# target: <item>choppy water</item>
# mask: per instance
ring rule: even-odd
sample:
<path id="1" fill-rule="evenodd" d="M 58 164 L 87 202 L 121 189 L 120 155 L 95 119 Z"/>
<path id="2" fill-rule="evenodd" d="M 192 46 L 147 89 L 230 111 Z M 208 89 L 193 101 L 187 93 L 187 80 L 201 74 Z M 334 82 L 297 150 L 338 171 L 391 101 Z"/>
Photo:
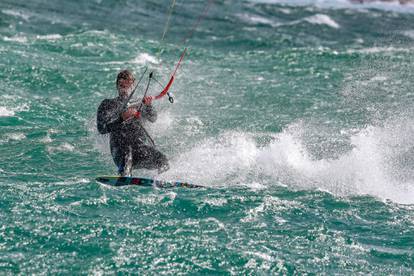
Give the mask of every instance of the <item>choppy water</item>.
<path id="1" fill-rule="evenodd" d="M 157 77 L 165 83 L 184 46 L 182 42 L 208 1 L 178 1 L 164 44 L 160 41 L 170 1 L 147 0 L 45 1 L 2 0 L 0 4 L 0 274 L 86 273 L 195 274 L 300 274 L 309 273 L 338 274 L 414 274 L 414 268 L 414 55 L 414 6 L 407 5 L 372 3 L 368 5 L 351 4 L 347 1 L 215 1 L 188 44 L 189 52 L 173 86 L 176 102 L 173 106 L 165 99 L 156 103 L 160 119 L 148 128 L 159 148 L 170 157 L 171 170 L 163 175 L 164 179 L 188 181 L 208 187 L 200 190 L 162 190 L 132 187 L 112 188 L 94 182 L 96 175 L 115 173 L 106 138 L 98 135 L 95 129 L 95 111 L 101 100 L 116 95 L 114 84 L 119 69 L 130 68 L 139 75 L 147 64 L 156 69 Z M 135 171 L 136 175 L 153 176 L 155 172 Z M 150 92 L 154 94 L 160 89 L 155 85 Z"/>

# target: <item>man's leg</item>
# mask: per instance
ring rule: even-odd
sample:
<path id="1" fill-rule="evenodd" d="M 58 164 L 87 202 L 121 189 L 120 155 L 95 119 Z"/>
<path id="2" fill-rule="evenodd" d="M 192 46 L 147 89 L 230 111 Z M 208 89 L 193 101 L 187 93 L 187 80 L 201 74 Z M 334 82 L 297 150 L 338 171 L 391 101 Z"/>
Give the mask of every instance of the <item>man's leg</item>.
<path id="1" fill-rule="evenodd" d="M 158 169 L 158 173 L 166 172 L 169 168 L 168 160 L 166 156 L 155 148 L 145 145 L 141 145 L 141 146 L 134 148 L 133 155 L 133 160 L 134 168 L 157 169 Z"/>
<path id="2" fill-rule="evenodd" d="M 116 165 L 118 169 L 118 174 L 121 176 L 130 176 L 132 171 L 132 152 L 131 147 L 117 147 L 113 146 L 112 148 L 111 146 L 111 154 Z"/>
<path id="3" fill-rule="evenodd" d="M 124 165 L 125 163 L 123 174 L 120 175 L 130 177 L 132 176 L 133 158 L 132 154 L 132 150 L 131 146 L 128 146 L 128 149 L 126 154 L 125 155 L 125 160 Z"/>

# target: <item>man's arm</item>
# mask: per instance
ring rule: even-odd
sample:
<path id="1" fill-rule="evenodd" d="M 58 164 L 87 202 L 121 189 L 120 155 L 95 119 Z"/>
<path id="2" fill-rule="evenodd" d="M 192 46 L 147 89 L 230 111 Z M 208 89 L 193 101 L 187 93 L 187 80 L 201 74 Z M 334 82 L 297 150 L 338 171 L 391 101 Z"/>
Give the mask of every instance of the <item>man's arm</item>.
<path id="1" fill-rule="evenodd" d="M 152 105 L 144 105 L 143 111 L 142 114 L 143 118 L 144 118 L 153 123 L 154 122 L 157 120 L 157 113 L 155 109 Z"/>
<path id="2" fill-rule="evenodd" d="M 157 120 L 157 113 L 155 109 L 152 104 L 152 97 L 150 96 L 143 98 L 143 110 L 142 114 L 143 118 L 144 118 L 153 123 L 154 122 Z"/>

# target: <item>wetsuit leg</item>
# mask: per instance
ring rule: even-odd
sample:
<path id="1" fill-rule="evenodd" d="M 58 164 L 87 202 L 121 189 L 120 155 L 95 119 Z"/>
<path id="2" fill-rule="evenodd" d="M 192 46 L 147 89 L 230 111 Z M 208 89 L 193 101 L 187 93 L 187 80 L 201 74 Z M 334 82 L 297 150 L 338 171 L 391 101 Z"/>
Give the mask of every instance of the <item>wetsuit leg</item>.
<path id="1" fill-rule="evenodd" d="M 128 149 L 125 155 L 125 162 L 124 171 L 122 175 L 123 176 L 128 176 L 128 177 L 132 176 L 133 161 L 132 152 L 132 147 L 130 146 L 128 146 Z"/>
<path id="2" fill-rule="evenodd" d="M 133 149 L 133 160 L 134 168 L 140 169 L 138 168 L 153 169 L 158 169 L 159 173 L 163 172 L 169 169 L 169 166 L 167 158 L 165 155 L 156 149 L 150 146 L 144 145 L 139 146 Z"/>
<path id="3" fill-rule="evenodd" d="M 125 174 L 125 168 L 127 160 L 128 154 L 127 148 L 122 146 L 111 146 L 111 154 L 113 158 L 113 160 L 116 165 L 118 169 L 118 174 L 122 176 L 126 175 Z"/>

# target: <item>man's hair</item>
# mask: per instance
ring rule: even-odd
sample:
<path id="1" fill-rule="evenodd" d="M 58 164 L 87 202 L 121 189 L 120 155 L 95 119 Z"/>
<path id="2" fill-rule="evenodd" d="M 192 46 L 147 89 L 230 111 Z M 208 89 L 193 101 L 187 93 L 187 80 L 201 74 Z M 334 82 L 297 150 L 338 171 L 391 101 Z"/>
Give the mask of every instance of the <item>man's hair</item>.
<path id="1" fill-rule="evenodd" d="M 131 79 L 133 79 L 133 74 L 128 70 L 122 70 L 122 71 L 118 73 L 116 83 L 117 87 L 118 85 L 120 80 L 122 79 L 126 80 Z"/>

